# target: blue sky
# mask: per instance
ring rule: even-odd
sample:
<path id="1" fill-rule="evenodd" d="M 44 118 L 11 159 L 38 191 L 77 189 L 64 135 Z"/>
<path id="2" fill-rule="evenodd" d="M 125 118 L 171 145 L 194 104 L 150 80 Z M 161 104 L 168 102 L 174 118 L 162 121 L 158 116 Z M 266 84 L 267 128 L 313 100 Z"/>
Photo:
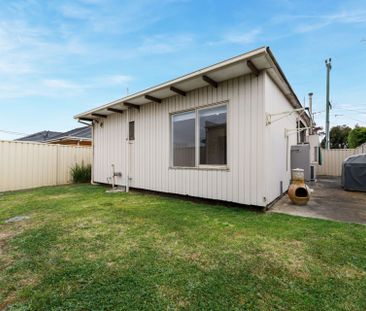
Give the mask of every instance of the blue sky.
<path id="1" fill-rule="evenodd" d="M 1 130 L 25 133 L 31 133 L 45 129 L 64 131 L 79 126 L 72 118 L 75 114 L 124 96 L 127 92 L 132 93 L 175 77 L 264 45 L 270 46 L 298 96 L 302 101 L 309 91 L 314 92 L 314 110 L 321 112 L 325 106 L 325 59 L 332 56 L 333 68 L 331 74 L 331 98 L 334 109 L 331 113 L 331 124 L 366 125 L 366 1 L 289 1 L 285 0 L 253 1 L 215 1 L 165 0 L 160 1 L 78 0 L 41 1 L 33 0 L 0 0 L 0 86 Z M 318 124 L 324 125 L 325 113 L 319 113 L 316 119 Z M 0 139 L 13 139 L 18 136 L 0 132 Z"/>

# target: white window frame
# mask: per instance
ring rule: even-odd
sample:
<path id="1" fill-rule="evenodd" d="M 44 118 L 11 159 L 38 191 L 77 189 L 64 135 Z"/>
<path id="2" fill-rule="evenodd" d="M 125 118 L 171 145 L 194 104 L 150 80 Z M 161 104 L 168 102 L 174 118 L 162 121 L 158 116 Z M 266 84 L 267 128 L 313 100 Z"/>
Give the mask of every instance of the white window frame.
<path id="1" fill-rule="evenodd" d="M 177 111 L 170 113 L 169 119 L 170 121 L 170 158 L 170 169 L 191 169 L 214 170 L 229 170 L 229 160 L 230 148 L 229 144 L 230 138 L 229 124 L 230 108 L 229 101 L 227 100 L 207 105 L 185 110 Z M 212 108 L 220 107 L 222 106 L 226 106 L 226 154 L 226 164 L 216 164 L 218 165 L 210 164 L 200 164 L 200 150 L 199 146 L 200 132 L 199 115 L 199 111 Z M 195 166 L 190 167 L 182 166 L 174 166 L 173 159 L 174 148 L 173 147 L 173 116 L 180 114 L 188 112 L 195 112 Z"/>
<path id="2" fill-rule="evenodd" d="M 178 168 L 189 169 L 193 169 L 197 167 L 196 148 L 197 139 L 196 137 L 197 119 L 197 115 L 196 113 L 194 114 L 195 118 L 195 165 L 193 166 L 174 166 L 174 155 L 173 126 L 173 120 L 174 116 L 181 114 L 192 112 L 195 112 L 195 109 L 190 109 L 188 110 L 178 111 L 170 114 L 169 120 L 170 124 L 170 130 L 169 128 L 170 136 L 170 149 L 169 147 L 170 153 L 170 168 Z"/>

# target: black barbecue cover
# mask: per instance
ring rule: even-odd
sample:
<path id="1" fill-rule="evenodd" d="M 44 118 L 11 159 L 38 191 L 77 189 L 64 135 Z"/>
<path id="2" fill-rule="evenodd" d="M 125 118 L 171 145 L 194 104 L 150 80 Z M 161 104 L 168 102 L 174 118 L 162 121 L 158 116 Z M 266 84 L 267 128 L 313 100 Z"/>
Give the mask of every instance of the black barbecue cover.
<path id="1" fill-rule="evenodd" d="M 345 190 L 362 191 L 366 191 L 366 154 L 361 154 L 357 155 L 354 155 L 347 158 L 343 161 L 342 172 L 342 178 L 341 180 L 342 186 Z"/>

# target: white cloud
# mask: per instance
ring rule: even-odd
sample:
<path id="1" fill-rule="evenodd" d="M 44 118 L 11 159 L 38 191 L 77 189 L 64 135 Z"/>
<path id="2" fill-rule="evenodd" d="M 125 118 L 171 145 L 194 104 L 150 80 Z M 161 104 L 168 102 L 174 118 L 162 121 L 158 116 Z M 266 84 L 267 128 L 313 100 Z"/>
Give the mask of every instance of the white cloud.
<path id="1" fill-rule="evenodd" d="M 260 34 L 262 33 L 262 29 L 258 27 L 247 31 L 231 31 L 224 33 L 221 37 L 221 39 L 214 41 L 209 41 L 207 44 L 209 45 L 228 44 L 236 44 L 243 45 L 252 43 L 260 39 Z"/>
<path id="2" fill-rule="evenodd" d="M 46 80 L 42 80 L 42 83 L 45 87 L 53 89 L 60 89 L 79 90 L 83 88 L 82 86 L 71 82 L 66 80 L 58 79 L 44 79 Z"/>
<path id="3" fill-rule="evenodd" d="M 32 27 L 24 21 L 20 20 L 16 20 L 14 21 L 4 21 L 0 22 L 0 48 L 2 52 L 7 51 L 15 49 L 22 45 L 31 45 L 33 46 L 39 43 L 39 38 L 46 36 L 46 30 L 38 27 Z"/>
<path id="4" fill-rule="evenodd" d="M 256 28 L 249 31 L 241 33 L 229 33 L 225 35 L 224 41 L 229 43 L 240 44 L 248 44 L 253 42 L 257 40 L 262 31 L 261 30 L 260 28 Z"/>
<path id="5" fill-rule="evenodd" d="M 133 81 L 133 77 L 128 75 L 114 74 L 109 75 L 104 75 L 100 77 L 96 77 L 86 80 L 78 81 L 69 79 L 49 78 L 31 81 L 19 79 L 14 79 L 0 84 L 0 99 L 20 98 L 24 98 L 32 96 L 55 97 L 59 97 L 61 93 L 63 97 L 69 97 L 77 95 L 84 94 L 90 90 L 100 89 L 104 89 L 118 86 L 123 87 L 129 87 L 129 82 Z"/>
<path id="6" fill-rule="evenodd" d="M 66 5 L 62 5 L 60 8 L 60 10 L 64 17 L 84 20 L 91 19 L 93 15 L 92 16 L 92 11 L 89 10 L 79 5 L 72 4 L 68 4 Z"/>
<path id="7" fill-rule="evenodd" d="M 76 55 L 81 55 L 89 52 L 84 43 L 77 38 L 65 36 L 64 38 L 55 30 L 40 27 L 36 27 L 28 23 L 24 20 L 15 20 L 13 21 L 4 21 L 0 22 L 0 49 L 1 53 L 0 64 L 0 78 L 5 79 L 1 75 L 6 75 L 7 80 L 11 77 L 23 75 L 38 74 L 49 70 L 49 64 L 55 64 Z"/>
<path id="8" fill-rule="evenodd" d="M 366 10 L 342 10 L 344 11 L 335 12 L 325 15 L 278 15 L 271 21 L 275 24 L 291 23 L 292 24 L 295 32 L 300 33 L 304 33 L 313 31 L 327 26 L 336 23 L 351 24 L 366 23 Z"/>
<path id="9" fill-rule="evenodd" d="M 58 5 L 56 9 L 63 17 L 80 21 L 80 29 L 86 29 L 90 32 L 93 31 L 98 33 L 113 34 L 122 34 L 134 32 L 154 23 L 162 18 L 161 9 L 158 8 L 165 4 L 147 0 L 138 0 L 123 2 L 117 2 L 93 0 L 76 0 L 74 1 L 68 1 L 62 5 Z M 160 14 L 155 14 L 158 10 Z"/>
<path id="10" fill-rule="evenodd" d="M 110 85 L 110 86 L 117 85 L 121 85 L 125 86 L 134 79 L 133 78 L 133 77 L 126 75 L 121 75 L 115 74 L 117 75 L 111 75 L 100 78 L 95 81 L 99 84 Z"/>
<path id="11" fill-rule="evenodd" d="M 8 60 L 0 59 L 0 76 L 3 75 L 23 75 L 31 73 L 33 71 L 30 65 L 31 64 L 14 62 L 14 60 Z"/>
<path id="12" fill-rule="evenodd" d="M 80 3 L 82 3 L 90 5 L 102 4 L 105 0 L 79 0 Z"/>
<path id="13" fill-rule="evenodd" d="M 189 34 L 173 35 L 165 34 L 140 38 L 136 38 L 130 43 L 107 46 L 94 39 L 100 35 L 92 32 L 101 31 L 105 35 L 130 33 L 146 26 L 161 18 L 162 16 L 150 13 L 159 9 L 147 0 L 138 0 L 125 4 L 120 14 L 116 14 L 117 7 L 113 4 L 99 0 L 68 0 L 60 4 L 51 3 L 47 10 L 77 20 L 65 22 L 62 18 L 55 19 L 50 23 L 43 24 L 36 20 L 43 7 L 32 1 L 17 2 L 15 6 L 9 4 L 12 15 L 8 17 L 4 15 L 6 11 L 0 12 L 0 81 L 0 99 L 23 98 L 30 96 L 60 97 L 84 94 L 92 89 L 97 89 L 119 87 L 128 87 L 133 77 L 117 72 L 96 76 L 93 72 L 93 66 L 98 66 L 102 63 L 151 54 L 171 53 L 188 46 L 193 40 Z M 85 76 L 80 76 L 80 71 L 85 71 Z M 94 15 L 92 10 L 90 6 L 94 6 Z"/>
<path id="14" fill-rule="evenodd" d="M 176 51 L 187 47 L 192 44 L 193 40 L 193 36 L 189 34 L 169 35 L 171 34 L 160 34 L 162 35 L 157 35 L 150 37 L 144 39 L 142 43 L 137 49 L 137 51 L 143 54 L 160 54 L 171 53 Z"/>

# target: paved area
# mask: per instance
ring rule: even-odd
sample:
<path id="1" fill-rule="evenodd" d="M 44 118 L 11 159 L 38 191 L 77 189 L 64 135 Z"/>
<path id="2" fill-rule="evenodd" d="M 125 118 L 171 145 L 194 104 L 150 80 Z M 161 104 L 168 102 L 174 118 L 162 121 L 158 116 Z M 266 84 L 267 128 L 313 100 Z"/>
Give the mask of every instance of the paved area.
<path id="1" fill-rule="evenodd" d="M 309 187 L 313 189 L 309 203 L 305 206 L 294 206 L 286 195 L 279 200 L 272 208 L 269 212 L 282 213 L 292 215 L 315 218 L 362 224 L 366 224 L 366 192 L 356 192 L 344 191 L 340 184 L 340 178 L 334 178 L 329 177 L 320 179 L 315 183 L 308 183 Z"/>

